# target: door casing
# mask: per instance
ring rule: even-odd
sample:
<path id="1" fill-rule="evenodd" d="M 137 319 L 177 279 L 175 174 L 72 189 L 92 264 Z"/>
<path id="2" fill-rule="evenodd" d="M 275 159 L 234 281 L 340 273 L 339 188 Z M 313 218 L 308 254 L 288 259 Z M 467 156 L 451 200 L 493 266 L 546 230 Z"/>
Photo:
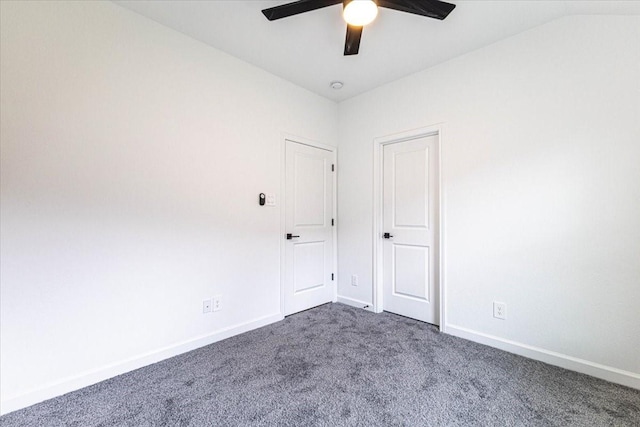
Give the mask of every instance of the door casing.
<path id="1" fill-rule="evenodd" d="M 332 216 L 337 222 L 337 175 L 338 171 L 337 162 L 337 147 L 324 144 L 306 138 L 284 133 L 281 138 L 281 164 L 280 168 L 281 174 L 280 193 L 281 195 L 279 205 L 281 214 L 280 229 L 280 313 L 284 318 L 285 312 L 285 295 L 286 289 L 285 276 L 285 252 L 286 216 L 285 204 L 287 199 L 286 188 L 286 147 L 287 141 L 309 146 L 329 151 L 333 153 L 335 168 L 332 179 L 333 191 L 333 209 Z M 334 220 L 334 226 L 332 227 L 333 253 L 333 260 L 332 258 L 334 276 L 333 285 L 333 293 L 332 302 L 337 302 L 337 285 L 338 281 L 337 266 L 337 225 Z"/>
<path id="2" fill-rule="evenodd" d="M 382 237 L 383 229 L 383 149 L 385 145 L 406 141 L 422 137 L 437 135 L 438 139 L 438 155 L 437 159 L 438 171 L 438 210 L 439 216 L 438 231 L 439 235 L 438 244 L 438 252 L 439 276 L 437 282 L 439 290 L 439 330 L 446 333 L 446 299 L 444 251 L 444 228 L 445 210 L 443 188 L 442 157 L 443 123 L 433 125 L 405 131 L 385 136 L 374 138 L 373 145 L 373 179 L 374 183 L 373 208 L 373 306 L 375 313 L 381 313 L 383 309 L 383 241 Z"/>

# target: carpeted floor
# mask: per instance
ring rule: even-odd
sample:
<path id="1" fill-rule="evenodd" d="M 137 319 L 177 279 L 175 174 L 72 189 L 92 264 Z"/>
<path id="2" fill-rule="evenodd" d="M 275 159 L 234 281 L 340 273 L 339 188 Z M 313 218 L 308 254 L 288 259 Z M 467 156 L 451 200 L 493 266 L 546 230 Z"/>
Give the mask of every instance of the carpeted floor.
<path id="1" fill-rule="evenodd" d="M 231 338 L 1 417 L 1 426 L 241 426 L 254 425 L 287 426 L 499 426 L 640 426 L 640 391 L 620 386 L 440 333 L 432 326 L 388 313 L 376 314 L 339 304 L 328 304 L 290 317 L 281 322 Z"/>

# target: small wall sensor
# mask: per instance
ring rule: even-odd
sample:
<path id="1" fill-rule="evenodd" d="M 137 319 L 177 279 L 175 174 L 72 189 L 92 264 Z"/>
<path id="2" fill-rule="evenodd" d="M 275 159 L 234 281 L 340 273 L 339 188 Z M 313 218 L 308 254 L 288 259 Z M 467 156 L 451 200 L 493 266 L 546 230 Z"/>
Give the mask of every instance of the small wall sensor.
<path id="1" fill-rule="evenodd" d="M 259 204 L 260 206 L 264 206 L 266 202 L 266 197 L 265 193 L 260 193 L 259 196 Z"/>

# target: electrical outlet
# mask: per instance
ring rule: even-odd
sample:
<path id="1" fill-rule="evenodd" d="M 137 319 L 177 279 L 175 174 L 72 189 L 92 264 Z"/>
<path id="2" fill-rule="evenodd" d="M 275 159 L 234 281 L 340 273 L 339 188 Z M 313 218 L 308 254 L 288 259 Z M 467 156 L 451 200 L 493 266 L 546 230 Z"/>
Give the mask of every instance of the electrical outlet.
<path id="1" fill-rule="evenodd" d="M 222 308 L 222 296 L 220 295 L 216 296 L 214 296 L 212 300 L 213 302 L 212 311 L 217 312 L 215 311 L 220 311 Z"/>
<path id="2" fill-rule="evenodd" d="M 493 317 L 499 319 L 505 320 L 506 318 L 506 303 L 498 302 L 494 302 L 493 305 Z"/>
<path id="3" fill-rule="evenodd" d="M 212 310 L 212 300 L 210 299 L 207 299 L 203 300 L 203 307 L 202 305 L 203 314 L 208 313 L 210 313 Z"/>
<path id="4" fill-rule="evenodd" d="M 356 275 L 352 275 L 351 278 L 351 285 L 354 286 L 358 286 L 358 276 Z"/>

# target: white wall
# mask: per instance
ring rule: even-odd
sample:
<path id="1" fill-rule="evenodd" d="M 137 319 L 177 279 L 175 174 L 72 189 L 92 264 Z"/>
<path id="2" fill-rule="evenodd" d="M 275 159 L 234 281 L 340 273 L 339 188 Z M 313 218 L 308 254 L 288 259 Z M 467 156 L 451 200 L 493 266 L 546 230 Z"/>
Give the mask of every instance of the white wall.
<path id="1" fill-rule="evenodd" d="M 7 2 L 0 2 L 1 280 L 0 410 L 4 412 L 237 332 L 280 318 L 279 268 L 280 208 L 259 208 L 256 202 L 258 192 L 279 192 L 282 131 L 334 145 L 339 137 L 339 274 L 342 297 L 372 303 L 372 138 L 440 122 L 444 122 L 443 155 L 448 329 L 452 332 L 495 345 L 512 342 L 510 349 L 526 348 L 599 367 L 637 382 L 640 377 L 640 278 L 640 23 L 637 17 L 574 17 L 554 22 L 378 89 L 337 105 L 108 2 Z M 224 310 L 210 315 L 201 314 L 202 299 L 222 293 Z M 499 322 L 490 316 L 494 299 L 508 303 L 508 320 Z M 350 274 L 359 274 L 360 286 L 350 286 Z"/>
<path id="2" fill-rule="evenodd" d="M 640 175 L 640 18 L 584 16 L 561 19 L 382 87 L 340 104 L 339 203 L 339 295 L 346 300 L 372 303 L 372 258 L 373 138 L 443 122 L 442 162 L 445 230 L 446 326 L 449 332 L 640 388 Z M 507 321 L 492 318 L 492 301 L 507 302 Z M 360 285 L 354 288 L 350 283 L 351 274 L 359 275 Z"/>
<path id="3" fill-rule="evenodd" d="M 108 2 L 1 2 L 1 18 L 1 379 L 2 412 L 8 411 L 222 337 L 280 319 L 280 208 L 258 207 L 259 192 L 280 192 L 281 133 L 285 132 L 336 146 L 338 105 Z M 202 315 L 202 300 L 217 294 L 223 295 L 223 311 Z"/>

